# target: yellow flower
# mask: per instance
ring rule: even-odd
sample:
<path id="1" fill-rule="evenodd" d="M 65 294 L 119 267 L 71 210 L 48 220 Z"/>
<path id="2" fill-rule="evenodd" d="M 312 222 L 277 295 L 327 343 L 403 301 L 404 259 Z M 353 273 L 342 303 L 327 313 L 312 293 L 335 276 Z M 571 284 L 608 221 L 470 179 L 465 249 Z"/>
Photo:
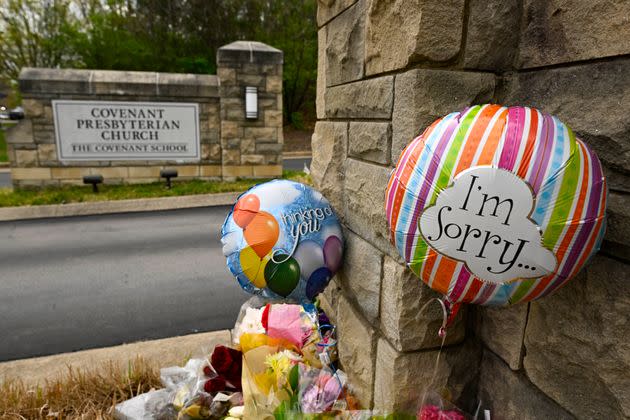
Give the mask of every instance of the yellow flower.
<path id="1" fill-rule="evenodd" d="M 291 365 L 291 360 L 282 353 L 284 352 L 280 352 L 272 355 L 267 356 L 265 363 L 270 368 L 272 372 L 279 376 L 290 369 Z"/>
<path id="2" fill-rule="evenodd" d="M 286 383 L 289 372 L 294 364 L 302 360 L 301 356 L 289 350 L 284 350 L 267 356 L 265 360 L 265 364 L 267 367 L 267 372 L 276 379 L 274 389 L 281 389 Z"/>

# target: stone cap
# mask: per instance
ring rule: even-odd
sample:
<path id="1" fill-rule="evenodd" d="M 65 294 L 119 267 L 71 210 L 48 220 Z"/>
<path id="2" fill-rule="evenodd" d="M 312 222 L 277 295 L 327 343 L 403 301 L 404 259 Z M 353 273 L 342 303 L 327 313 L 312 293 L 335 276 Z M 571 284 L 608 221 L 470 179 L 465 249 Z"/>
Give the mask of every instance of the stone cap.
<path id="1" fill-rule="evenodd" d="M 19 76 L 19 84 L 22 94 L 52 94 L 61 93 L 68 94 L 131 95 L 173 97 L 189 96 L 198 97 L 219 97 L 219 78 L 214 75 L 146 72 L 128 71 L 65 69 L 35 68 L 23 68 Z"/>
<path id="2" fill-rule="evenodd" d="M 240 63 L 271 64 L 283 64 L 283 51 L 263 43 L 255 41 L 236 41 L 219 48 L 217 52 L 217 64 Z"/>

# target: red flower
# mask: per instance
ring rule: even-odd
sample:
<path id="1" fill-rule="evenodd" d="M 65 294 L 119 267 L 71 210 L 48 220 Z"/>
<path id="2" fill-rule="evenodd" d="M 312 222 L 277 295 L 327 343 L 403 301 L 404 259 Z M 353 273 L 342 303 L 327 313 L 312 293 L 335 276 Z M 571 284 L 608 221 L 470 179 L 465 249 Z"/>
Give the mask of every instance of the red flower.
<path id="1" fill-rule="evenodd" d="M 229 372 L 223 375 L 236 389 L 240 390 L 242 386 L 241 387 L 242 363 L 234 363 L 231 367 Z"/>
<path id="2" fill-rule="evenodd" d="M 232 349 L 224 346 L 216 346 L 211 357 L 211 362 L 212 366 L 217 373 L 222 374 L 228 372 L 231 366 L 235 361 L 233 357 Z"/>
<path id="3" fill-rule="evenodd" d="M 263 313 L 262 311 L 261 323 L 265 330 L 266 332 L 268 329 L 268 321 L 269 313 L 271 308 L 271 304 L 267 304 L 264 308 Z"/>
<path id="4" fill-rule="evenodd" d="M 216 377 L 217 375 L 212 369 L 212 367 L 208 365 L 205 365 L 203 369 L 204 375 L 211 378 Z"/>
<path id="5" fill-rule="evenodd" d="M 204 386 L 204 390 L 208 393 L 213 394 L 226 389 L 226 380 L 219 376 L 218 377 L 212 378 L 205 382 Z"/>
<path id="6" fill-rule="evenodd" d="M 216 346 L 211 357 L 211 364 L 214 369 L 223 379 L 227 381 L 235 388 L 239 390 L 241 389 L 242 357 L 242 353 L 237 350 L 223 346 Z"/>

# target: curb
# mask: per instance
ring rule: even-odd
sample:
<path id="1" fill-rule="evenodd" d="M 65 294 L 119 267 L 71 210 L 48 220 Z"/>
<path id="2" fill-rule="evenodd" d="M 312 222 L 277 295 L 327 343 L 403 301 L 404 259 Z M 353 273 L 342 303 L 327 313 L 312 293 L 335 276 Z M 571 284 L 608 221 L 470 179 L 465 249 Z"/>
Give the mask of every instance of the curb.
<path id="1" fill-rule="evenodd" d="M 231 334 L 229 330 L 221 330 L 212 332 L 193 334 L 163 339 L 144 341 L 114 346 L 19 360 L 0 362 L 0 382 L 9 379 L 18 379 L 30 386 L 38 384 L 42 385 L 48 380 L 53 380 L 59 378 L 68 373 L 68 369 L 96 372 L 100 368 L 109 363 L 116 365 L 123 370 L 127 367 L 128 362 L 140 357 L 159 368 L 183 364 L 190 357 L 198 357 L 209 353 L 215 345 L 221 344 L 226 345 L 231 342 Z"/>
<path id="2" fill-rule="evenodd" d="M 10 207 L 0 208 L 0 222 L 60 217 L 66 217 L 138 212 L 171 210 L 202 207 L 232 205 L 242 192 L 230 192 L 228 193 L 206 194 L 156 198 L 90 202 L 50 205 Z"/>
<path id="3" fill-rule="evenodd" d="M 283 159 L 291 159 L 308 158 L 312 158 L 312 152 L 308 151 L 298 151 L 296 152 L 284 152 L 283 155 Z"/>

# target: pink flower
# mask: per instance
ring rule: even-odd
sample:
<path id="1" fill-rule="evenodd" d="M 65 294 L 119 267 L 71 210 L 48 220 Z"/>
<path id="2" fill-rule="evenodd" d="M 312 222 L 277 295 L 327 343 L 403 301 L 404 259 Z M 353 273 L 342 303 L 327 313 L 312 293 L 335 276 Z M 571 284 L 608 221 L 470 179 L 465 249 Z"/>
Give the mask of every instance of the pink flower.
<path id="1" fill-rule="evenodd" d="M 418 420 L 465 420 L 465 416 L 455 410 L 442 410 L 438 407 L 434 405 L 426 405 L 422 407 Z"/>

